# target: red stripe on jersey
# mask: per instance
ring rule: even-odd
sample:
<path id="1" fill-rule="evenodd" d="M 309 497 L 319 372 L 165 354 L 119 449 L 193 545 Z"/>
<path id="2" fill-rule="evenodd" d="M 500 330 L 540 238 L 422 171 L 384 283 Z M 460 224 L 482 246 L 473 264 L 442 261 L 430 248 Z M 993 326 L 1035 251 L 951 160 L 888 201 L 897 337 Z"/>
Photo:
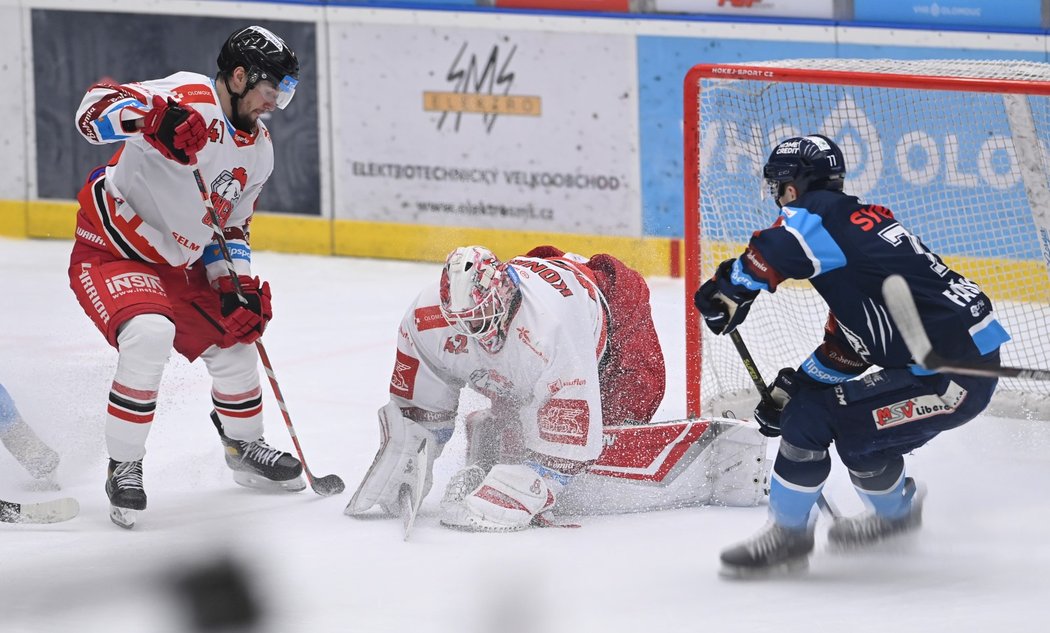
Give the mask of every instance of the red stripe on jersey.
<path id="1" fill-rule="evenodd" d="M 128 220 L 117 214 L 115 201 L 107 192 L 107 210 L 109 226 L 123 238 L 139 257 L 148 262 L 162 264 L 168 263 L 165 259 L 145 237 L 137 233 L 137 228 L 144 222 L 137 214 Z"/>
<path id="2" fill-rule="evenodd" d="M 202 84 L 187 84 L 176 88 L 172 91 L 180 104 L 204 103 L 211 104 L 215 104 L 216 102 L 214 93 L 210 85 Z"/>
<path id="3" fill-rule="evenodd" d="M 158 392 L 145 390 L 134 389 L 116 382 L 112 383 L 111 391 L 115 392 L 121 395 L 135 399 L 148 401 L 157 399 Z"/>
<path id="4" fill-rule="evenodd" d="M 151 423 L 154 417 L 154 413 L 144 414 L 138 414 L 122 409 L 116 407 L 111 403 L 106 410 L 108 414 L 118 419 L 137 424 L 142 424 Z"/>
<path id="5" fill-rule="evenodd" d="M 431 329 L 446 327 L 449 325 L 447 321 L 442 314 L 439 306 L 427 306 L 418 308 L 414 312 L 414 320 L 417 331 L 422 332 Z"/>

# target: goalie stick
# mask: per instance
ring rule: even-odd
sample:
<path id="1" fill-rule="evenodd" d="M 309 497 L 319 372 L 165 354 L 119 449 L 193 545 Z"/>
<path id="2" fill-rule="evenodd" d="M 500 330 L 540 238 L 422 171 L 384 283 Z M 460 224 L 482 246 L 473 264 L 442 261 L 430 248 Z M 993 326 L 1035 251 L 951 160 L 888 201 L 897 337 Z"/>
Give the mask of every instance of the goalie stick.
<path id="1" fill-rule="evenodd" d="M 761 375 L 739 331 L 734 329 L 729 335 L 751 379 L 759 393 L 762 401 L 773 408 L 779 408 L 771 395 L 768 387 Z M 816 501 L 818 506 L 832 521 L 840 516 L 821 491 Z"/>
<path id="2" fill-rule="evenodd" d="M 1022 368 L 1003 366 L 996 367 L 964 361 L 956 361 L 944 358 L 934 350 L 923 324 L 912 294 L 906 281 L 901 275 L 891 275 L 884 281 L 882 290 L 886 305 L 907 347 L 916 363 L 927 370 L 975 376 L 1017 378 L 1050 381 L 1050 371 L 1041 369 Z"/>
<path id="3" fill-rule="evenodd" d="M 0 500 L 0 522 L 8 523 L 45 524 L 67 521 L 77 516 L 79 512 L 79 504 L 76 499 L 69 497 L 35 503 L 19 503 Z"/>
<path id="4" fill-rule="evenodd" d="M 416 478 L 412 485 L 406 483 L 401 486 L 398 496 L 398 503 L 403 525 L 403 541 L 408 540 L 422 501 L 429 460 L 429 445 L 427 440 L 423 439 L 417 449 L 415 463 L 416 467 L 415 472 Z"/>
<path id="5" fill-rule="evenodd" d="M 261 339 L 255 342 L 258 351 L 275 397 L 282 412 L 284 420 L 309 483 L 314 492 L 322 496 L 329 496 L 343 493 L 345 485 L 341 478 L 334 474 L 316 478 L 309 469 L 276 378 Z M 232 259 L 222 231 L 222 223 L 211 202 L 209 189 L 199 170 L 195 167 L 193 174 L 214 232 L 219 247 L 239 300 L 243 306 L 248 303 L 242 291 L 238 275 L 234 269 Z"/>

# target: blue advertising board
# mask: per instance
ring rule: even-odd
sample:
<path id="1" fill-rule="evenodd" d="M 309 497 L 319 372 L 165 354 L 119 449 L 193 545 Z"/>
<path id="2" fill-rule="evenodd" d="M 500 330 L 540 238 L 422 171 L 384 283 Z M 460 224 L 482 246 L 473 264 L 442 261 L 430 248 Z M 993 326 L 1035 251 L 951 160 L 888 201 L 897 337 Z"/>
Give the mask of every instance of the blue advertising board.
<path id="1" fill-rule="evenodd" d="M 1034 0 L 854 0 L 854 20 L 862 22 L 889 22 L 932 26 L 975 26 L 984 27 L 1039 28 L 1041 24 L 1041 0 Z"/>
<path id="2" fill-rule="evenodd" d="M 681 237 L 683 233 L 683 102 L 682 82 L 690 67 L 699 63 L 730 63 L 795 58 L 924 59 L 1007 59 L 1046 61 L 1046 54 L 1040 52 L 908 47 L 851 43 L 775 42 L 748 40 L 713 40 L 652 36 L 639 36 L 638 43 L 640 145 L 643 209 L 643 230 L 646 235 L 665 237 Z M 736 175 L 735 186 L 757 192 L 760 165 L 755 165 L 752 173 Z M 886 131 L 891 139 L 894 135 L 893 131 Z"/>

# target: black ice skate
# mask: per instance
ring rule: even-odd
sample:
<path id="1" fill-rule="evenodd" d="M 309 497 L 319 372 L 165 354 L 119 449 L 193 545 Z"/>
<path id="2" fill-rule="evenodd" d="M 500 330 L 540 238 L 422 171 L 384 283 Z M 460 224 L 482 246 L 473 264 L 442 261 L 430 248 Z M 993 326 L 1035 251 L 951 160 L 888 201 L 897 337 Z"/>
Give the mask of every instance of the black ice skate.
<path id="1" fill-rule="evenodd" d="M 726 576 L 743 578 L 764 575 L 801 572 L 807 570 L 809 556 L 814 548 L 814 534 L 811 528 L 789 529 L 771 522 L 766 528 L 744 543 L 723 551 L 721 555 L 721 561 L 723 565 L 722 574 Z"/>
<path id="2" fill-rule="evenodd" d="M 838 518 L 828 530 L 828 542 L 833 549 L 846 550 L 869 546 L 888 538 L 914 531 L 921 527 L 922 517 L 922 504 L 925 494 L 925 488 L 916 484 L 909 476 L 905 481 L 903 495 L 912 501 L 908 514 L 898 519 L 888 519 L 869 512 L 856 517 Z"/>
<path id="3" fill-rule="evenodd" d="M 224 446 L 226 463 L 233 472 L 234 481 L 243 486 L 260 489 L 296 492 L 306 489 L 306 483 L 302 476 L 302 466 L 298 459 L 288 453 L 276 449 L 266 444 L 262 437 L 254 441 L 241 441 L 230 438 L 225 435 L 217 414 L 213 410 L 211 417 Z"/>
<path id="4" fill-rule="evenodd" d="M 110 518 L 117 525 L 126 529 L 131 529 L 135 525 L 138 511 L 144 510 L 147 505 L 147 500 L 143 486 L 142 460 L 119 462 L 110 459 L 106 487 L 106 491 L 111 503 Z"/>

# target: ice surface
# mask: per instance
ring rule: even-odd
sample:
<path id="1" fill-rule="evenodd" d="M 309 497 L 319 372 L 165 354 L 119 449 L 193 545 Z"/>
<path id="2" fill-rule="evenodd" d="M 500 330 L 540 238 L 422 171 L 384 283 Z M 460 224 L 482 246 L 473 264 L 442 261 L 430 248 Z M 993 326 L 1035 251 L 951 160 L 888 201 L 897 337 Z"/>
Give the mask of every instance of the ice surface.
<path id="1" fill-rule="evenodd" d="M 80 499 L 82 514 L 70 522 L 48 526 L 0 525 L 0 631 L 160 632 L 193 630 L 172 579 L 228 557 L 244 571 L 265 609 L 263 632 L 502 632 L 769 631 L 1033 631 L 1050 629 L 1050 423 L 983 417 L 938 438 L 908 459 L 910 473 L 929 485 L 924 528 L 918 535 L 864 554 L 826 554 L 822 535 L 808 575 L 797 579 L 735 583 L 718 577 L 718 551 L 764 525 L 766 508 L 697 508 L 648 514 L 584 518 L 582 529 L 546 529 L 514 534 L 466 534 L 439 527 L 436 507 L 445 482 L 462 463 L 462 438 L 458 433 L 437 465 L 435 490 L 424 502 L 410 542 L 402 542 L 399 520 L 352 520 L 341 512 L 373 457 L 379 439 L 374 412 L 385 403 L 397 325 L 412 296 L 438 273 L 438 265 L 256 253 L 254 268 L 273 285 L 275 318 L 264 339 L 311 469 L 318 475 L 337 473 L 347 481 L 347 493 L 327 499 L 311 493 L 261 494 L 234 485 L 209 418 L 209 384 L 203 366 L 174 355 L 165 376 L 144 466 L 149 508 L 130 533 L 109 523 L 104 487 L 104 411 L 116 356 L 82 313 L 66 282 L 69 241 L 0 240 L 0 377 L 25 417 L 64 458 L 57 474 L 62 491 L 42 490 L 7 453 L 0 451 L 0 499 L 34 501 L 67 494 Z M 684 411 L 681 281 L 653 278 L 653 309 L 669 365 L 669 394 L 657 418 L 679 418 Z M 293 448 L 265 379 L 268 442 L 289 451 Z M 844 472 L 837 465 L 826 492 L 846 512 L 860 509 Z"/>

